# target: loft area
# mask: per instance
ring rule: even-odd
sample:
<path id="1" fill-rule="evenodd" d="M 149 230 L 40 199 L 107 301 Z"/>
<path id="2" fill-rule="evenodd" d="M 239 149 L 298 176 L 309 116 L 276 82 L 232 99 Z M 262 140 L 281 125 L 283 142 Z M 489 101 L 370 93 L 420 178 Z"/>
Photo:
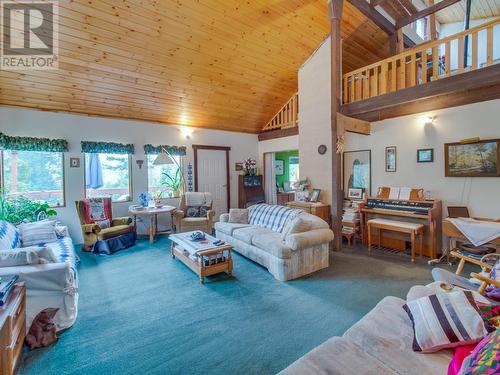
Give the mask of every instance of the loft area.
<path id="1" fill-rule="evenodd" d="M 496 0 L 340 0 L 193 1 L 32 1 L 0 2 L 0 354 L 0 374 L 139 374 L 458 374 L 497 373 L 500 251 L 500 137 L 498 123 L 500 103 L 500 2 Z"/>

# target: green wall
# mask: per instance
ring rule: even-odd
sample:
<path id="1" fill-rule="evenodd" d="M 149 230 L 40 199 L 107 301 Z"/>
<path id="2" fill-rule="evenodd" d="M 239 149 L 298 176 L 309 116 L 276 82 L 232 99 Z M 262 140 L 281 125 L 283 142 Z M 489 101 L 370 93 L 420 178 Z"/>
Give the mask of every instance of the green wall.
<path id="1" fill-rule="evenodd" d="M 299 156 L 299 151 L 297 150 L 290 150 L 292 151 L 276 152 L 275 155 L 275 160 L 284 160 L 284 174 L 281 176 L 276 176 L 277 182 L 280 187 L 283 187 L 283 183 L 287 181 L 289 181 L 289 157 L 292 156 Z"/>

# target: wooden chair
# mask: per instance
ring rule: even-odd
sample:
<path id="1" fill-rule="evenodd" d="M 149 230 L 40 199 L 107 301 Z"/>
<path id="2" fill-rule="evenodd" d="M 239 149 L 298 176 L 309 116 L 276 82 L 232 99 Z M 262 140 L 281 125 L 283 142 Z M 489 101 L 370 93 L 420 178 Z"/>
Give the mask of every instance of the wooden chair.
<path id="1" fill-rule="evenodd" d="M 500 259 L 500 254 L 492 253 L 494 254 L 488 254 L 484 256 L 479 260 L 465 255 L 457 251 L 451 251 L 451 255 L 455 257 L 460 260 L 456 271 L 454 275 L 461 276 L 464 267 L 466 263 L 470 263 L 475 265 L 480 266 L 483 272 L 488 272 L 492 270 L 493 265 L 484 261 L 490 258 L 498 260 Z M 481 274 L 475 272 L 471 272 L 470 276 L 482 282 L 478 290 L 478 293 L 483 294 L 485 290 L 488 285 L 492 285 L 496 287 L 500 287 L 500 283 Z"/>

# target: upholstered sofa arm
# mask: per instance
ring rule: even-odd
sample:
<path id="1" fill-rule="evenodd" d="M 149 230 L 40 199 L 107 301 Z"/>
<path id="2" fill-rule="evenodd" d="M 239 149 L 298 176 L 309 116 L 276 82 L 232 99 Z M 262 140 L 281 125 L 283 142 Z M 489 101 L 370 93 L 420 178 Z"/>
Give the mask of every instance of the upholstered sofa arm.
<path id="1" fill-rule="evenodd" d="M 213 221 L 215 216 L 215 211 L 213 210 L 208 210 L 207 213 L 207 218 L 209 221 Z"/>
<path id="2" fill-rule="evenodd" d="M 128 225 L 132 223 L 132 218 L 128 217 L 118 217 L 112 219 L 111 226 L 126 225 Z"/>
<path id="3" fill-rule="evenodd" d="M 82 224 L 82 231 L 86 234 L 96 233 L 94 234 L 100 233 L 101 229 L 97 224 Z"/>
<path id="4" fill-rule="evenodd" d="M 323 244 L 328 243 L 333 240 L 334 236 L 333 231 L 329 229 L 324 228 L 322 229 L 317 229 L 305 232 L 292 234 L 287 236 L 285 240 L 286 245 L 295 251 L 301 250 L 315 246 Z"/>
<path id="5" fill-rule="evenodd" d="M 174 215 L 176 219 L 180 219 L 184 218 L 185 214 L 183 210 L 176 209 L 178 210 L 174 211 Z"/>
<path id="6" fill-rule="evenodd" d="M 220 222 L 229 222 L 229 213 L 223 213 L 225 214 L 221 214 L 220 217 Z"/>

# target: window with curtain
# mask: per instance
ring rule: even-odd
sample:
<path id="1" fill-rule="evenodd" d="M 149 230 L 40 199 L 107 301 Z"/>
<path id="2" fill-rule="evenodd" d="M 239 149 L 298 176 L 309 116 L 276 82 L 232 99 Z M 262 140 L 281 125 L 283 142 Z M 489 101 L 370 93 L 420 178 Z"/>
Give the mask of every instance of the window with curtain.
<path id="1" fill-rule="evenodd" d="M 292 183 L 299 181 L 299 157 L 295 156 L 291 156 L 289 159 L 289 181 Z"/>
<path id="2" fill-rule="evenodd" d="M 130 154 L 110 153 L 85 153 L 85 194 L 87 198 L 100 197 L 111 197 L 113 202 L 131 201 L 131 176 L 130 172 L 131 158 Z"/>
<path id="3" fill-rule="evenodd" d="M 147 155 L 148 179 L 148 191 L 153 194 L 157 193 L 161 194 L 161 198 L 165 198 L 175 196 L 182 187 L 182 182 L 179 169 L 176 164 L 154 165 L 153 163 L 159 155 L 153 154 Z M 177 155 L 171 157 L 181 166 L 181 156 Z"/>
<path id="4" fill-rule="evenodd" d="M 27 151 L 21 150 L 1 150 L 2 172 L 2 188 L 5 194 L 10 197 L 23 196 L 32 200 L 46 202 L 52 207 L 59 207 L 65 205 L 64 183 L 64 165 L 62 152 Z"/>

